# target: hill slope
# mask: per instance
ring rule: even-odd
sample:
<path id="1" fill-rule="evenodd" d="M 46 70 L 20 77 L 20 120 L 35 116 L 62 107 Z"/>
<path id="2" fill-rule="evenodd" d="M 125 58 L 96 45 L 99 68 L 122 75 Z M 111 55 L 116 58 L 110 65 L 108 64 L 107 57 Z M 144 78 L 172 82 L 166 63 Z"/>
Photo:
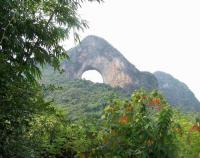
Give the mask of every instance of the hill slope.
<path id="1" fill-rule="evenodd" d="M 68 111 L 70 116 L 74 119 L 90 115 L 96 116 L 100 116 L 102 110 L 107 104 L 110 100 L 112 98 L 118 97 L 123 99 L 128 98 L 128 95 L 123 89 L 119 88 L 114 88 L 108 85 L 104 84 L 96 83 L 96 84 L 90 81 L 84 80 L 67 80 L 65 76 L 65 74 L 59 74 L 58 72 L 54 72 L 54 71 L 51 67 L 47 66 L 43 69 L 43 76 L 41 82 L 41 83 L 46 85 L 47 86 L 53 84 L 57 87 L 61 87 L 62 88 L 57 88 L 53 91 L 49 90 L 49 89 L 45 91 L 46 99 L 49 100 L 54 100 L 56 104 L 63 107 Z"/>
<path id="2" fill-rule="evenodd" d="M 154 73 L 158 81 L 159 86 L 159 90 L 165 95 L 170 104 L 177 106 L 179 106 L 185 110 L 194 111 L 200 111 L 200 104 L 199 102 L 187 85 L 180 81 L 176 79 L 172 76 L 169 74 L 159 71 L 158 71 Z"/>

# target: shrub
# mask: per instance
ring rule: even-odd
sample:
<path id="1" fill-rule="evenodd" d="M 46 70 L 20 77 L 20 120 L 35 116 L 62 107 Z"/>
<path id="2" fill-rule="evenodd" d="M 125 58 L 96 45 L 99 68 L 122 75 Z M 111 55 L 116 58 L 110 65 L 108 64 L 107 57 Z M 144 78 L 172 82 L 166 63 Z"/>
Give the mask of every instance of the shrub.
<path id="1" fill-rule="evenodd" d="M 134 93 L 130 101 L 123 101 L 119 100 L 113 101 L 110 105 L 105 108 L 104 114 L 102 118 L 103 120 L 101 133 L 102 137 L 102 148 L 100 148 L 101 152 L 99 150 L 100 155 L 104 157 L 124 157 L 133 158 L 131 157 L 158 158 L 162 157 L 165 158 L 172 158 L 177 156 L 177 152 L 176 139 L 174 131 L 174 127 L 173 112 L 163 97 L 156 91 L 149 93 L 143 91 L 139 91 Z"/>

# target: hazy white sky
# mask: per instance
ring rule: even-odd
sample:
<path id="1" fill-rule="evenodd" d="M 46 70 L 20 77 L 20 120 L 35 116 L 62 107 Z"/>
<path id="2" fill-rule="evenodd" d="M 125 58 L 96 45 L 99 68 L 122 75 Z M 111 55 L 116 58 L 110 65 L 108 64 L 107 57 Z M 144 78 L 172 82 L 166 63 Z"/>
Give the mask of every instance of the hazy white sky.
<path id="1" fill-rule="evenodd" d="M 174 77 L 187 84 L 191 90 L 195 93 L 196 97 L 200 100 L 200 24 L 200 0 L 105 0 L 104 4 L 92 3 L 86 3 L 80 11 L 80 14 L 83 18 L 88 20 L 90 28 L 81 34 L 81 39 L 88 35 L 96 35 L 104 38 L 116 48 L 133 64 L 140 70 L 153 72 L 159 70 L 172 74 Z"/>

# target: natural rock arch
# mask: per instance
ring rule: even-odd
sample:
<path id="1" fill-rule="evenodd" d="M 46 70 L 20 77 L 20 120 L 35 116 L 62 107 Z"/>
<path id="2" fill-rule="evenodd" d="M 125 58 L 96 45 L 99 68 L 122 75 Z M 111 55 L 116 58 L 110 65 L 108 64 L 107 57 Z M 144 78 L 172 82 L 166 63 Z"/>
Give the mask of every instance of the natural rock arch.
<path id="1" fill-rule="evenodd" d="M 89 80 L 95 83 L 104 83 L 103 77 L 102 77 L 101 73 L 96 70 L 92 69 L 93 70 L 88 70 L 84 72 L 83 73 L 81 76 L 82 79 L 85 80 Z"/>
<path id="2" fill-rule="evenodd" d="M 80 79 L 83 73 L 88 70 L 95 70 L 99 72 L 102 76 L 104 83 L 115 87 L 120 86 L 118 87 L 133 89 L 137 88 L 142 87 L 149 89 L 157 88 L 157 81 L 155 77 L 151 73 L 145 72 L 141 72 L 133 65 L 117 50 L 111 46 L 108 42 L 101 38 L 94 36 L 88 36 L 76 47 L 68 51 L 70 59 L 63 62 L 61 67 L 64 69 L 67 79 L 71 80 L 76 79 Z"/>

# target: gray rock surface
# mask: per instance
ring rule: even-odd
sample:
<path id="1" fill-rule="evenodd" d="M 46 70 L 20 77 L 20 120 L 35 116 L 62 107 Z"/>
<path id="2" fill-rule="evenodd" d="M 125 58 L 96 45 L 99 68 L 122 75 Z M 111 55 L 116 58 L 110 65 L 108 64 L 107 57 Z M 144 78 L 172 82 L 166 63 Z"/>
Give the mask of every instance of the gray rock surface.
<path id="1" fill-rule="evenodd" d="M 76 79 L 81 79 L 83 73 L 88 70 L 95 70 L 99 72 L 102 76 L 104 83 L 112 86 L 113 87 L 120 87 L 132 90 L 142 87 L 149 90 L 157 88 L 158 84 L 156 79 L 154 75 L 148 72 L 141 72 L 133 65 L 117 50 L 112 46 L 105 40 L 99 37 L 95 36 L 88 36 L 80 42 L 80 44 L 74 48 L 68 51 L 70 59 L 69 61 L 67 60 L 62 63 L 62 68 L 64 69 L 67 79 L 71 80 Z"/>
<path id="2" fill-rule="evenodd" d="M 188 89 L 187 85 L 180 81 L 176 79 L 172 76 L 169 74 L 159 71 L 158 71 L 154 73 L 158 81 L 159 89 L 166 97 L 168 101 L 169 101 L 171 105 L 179 106 L 185 110 L 194 111 L 200 111 L 200 103 L 189 88 Z"/>

